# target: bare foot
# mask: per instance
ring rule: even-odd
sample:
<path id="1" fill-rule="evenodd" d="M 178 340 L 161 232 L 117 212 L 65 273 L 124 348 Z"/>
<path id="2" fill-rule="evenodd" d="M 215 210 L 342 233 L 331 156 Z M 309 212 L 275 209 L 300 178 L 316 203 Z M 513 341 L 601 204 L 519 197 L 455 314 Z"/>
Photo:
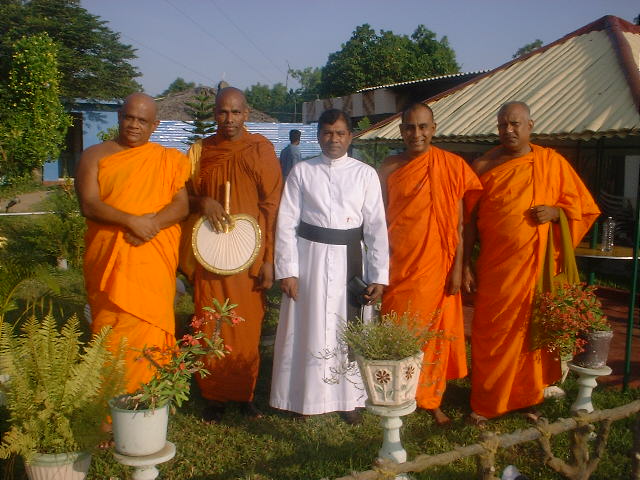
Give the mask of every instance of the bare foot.
<path id="1" fill-rule="evenodd" d="M 472 411 L 466 419 L 466 423 L 475 426 L 479 428 L 484 428 L 488 422 L 488 418 L 478 414 L 477 413 Z"/>
<path id="2" fill-rule="evenodd" d="M 450 424 L 451 423 L 451 419 L 438 407 L 437 408 L 431 409 L 427 409 L 427 410 L 433 417 L 435 421 L 438 426 L 445 426 Z"/>
<path id="3" fill-rule="evenodd" d="M 535 424 L 539 420 L 542 415 L 542 413 L 534 406 L 532 406 L 519 410 L 519 413 L 526 418 L 526 419 Z"/>

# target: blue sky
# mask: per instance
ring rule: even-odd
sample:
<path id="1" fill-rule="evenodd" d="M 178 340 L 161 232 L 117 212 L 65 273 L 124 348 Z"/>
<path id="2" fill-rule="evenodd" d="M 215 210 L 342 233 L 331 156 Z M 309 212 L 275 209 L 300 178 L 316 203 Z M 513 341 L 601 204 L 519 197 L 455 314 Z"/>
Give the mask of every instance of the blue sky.
<path id="1" fill-rule="evenodd" d="M 615 15 L 631 22 L 640 12 L 640 3 L 635 0 L 439 0 L 330 0 L 314 1 L 264 0 L 224 2 L 220 0 L 81 0 L 81 6 L 108 22 L 110 29 L 121 33 L 121 40 L 137 49 L 138 60 L 133 61 L 143 75 L 138 79 L 148 94 L 157 95 L 177 77 L 200 84 L 215 85 L 222 77 L 233 86 L 244 88 L 256 83 L 269 84 L 287 81 L 287 65 L 295 69 L 324 66 L 329 54 L 340 49 L 341 44 L 348 40 L 356 26 L 367 22 L 376 30 L 390 30 L 397 34 L 411 34 L 419 24 L 423 24 L 440 38 L 446 35 L 463 71 L 492 69 L 510 60 L 517 49 L 539 38 L 547 44 L 605 15 Z M 296 86 L 290 79 L 289 86 Z"/>

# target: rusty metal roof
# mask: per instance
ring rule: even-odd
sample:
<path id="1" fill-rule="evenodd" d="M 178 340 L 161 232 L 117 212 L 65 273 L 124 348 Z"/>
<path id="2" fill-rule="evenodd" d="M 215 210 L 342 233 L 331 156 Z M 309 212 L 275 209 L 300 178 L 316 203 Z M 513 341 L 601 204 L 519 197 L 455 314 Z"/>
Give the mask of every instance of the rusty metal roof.
<path id="1" fill-rule="evenodd" d="M 438 128 L 434 142 L 480 142 L 497 140 L 496 114 L 501 105 L 508 101 L 523 101 L 529 104 L 535 124 L 532 138 L 537 139 L 577 139 L 588 140 L 604 137 L 634 135 L 640 134 L 640 27 L 613 16 L 606 16 L 556 41 L 447 91 L 425 100 L 434 112 Z M 396 114 L 356 136 L 360 140 L 400 140 L 399 127 L 400 115 Z"/>

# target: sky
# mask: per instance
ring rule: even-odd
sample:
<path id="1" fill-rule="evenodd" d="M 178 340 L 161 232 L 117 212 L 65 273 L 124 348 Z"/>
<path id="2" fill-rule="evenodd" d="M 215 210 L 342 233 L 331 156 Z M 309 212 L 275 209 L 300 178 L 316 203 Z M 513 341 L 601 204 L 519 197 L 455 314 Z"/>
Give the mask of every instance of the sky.
<path id="1" fill-rule="evenodd" d="M 614 15 L 631 22 L 640 14 L 640 3 L 636 0 L 389 0 L 235 0 L 228 2 L 217 0 L 81 0 L 81 6 L 108 23 L 108 27 L 121 34 L 121 42 L 134 46 L 138 58 L 132 62 L 143 74 L 138 79 L 147 94 L 156 96 L 163 91 L 178 77 L 203 85 L 215 86 L 222 78 L 233 86 L 244 89 L 258 83 L 270 85 L 282 83 L 294 88 L 298 86 L 287 74 L 288 67 L 297 69 L 325 66 L 329 54 L 339 50 L 358 26 L 367 23 L 376 30 L 390 30 L 397 34 L 409 35 L 422 23 L 440 39 L 446 35 L 463 72 L 493 69 L 507 62 L 520 47 L 539 38 L 546 45 L 606 15 Z"/>

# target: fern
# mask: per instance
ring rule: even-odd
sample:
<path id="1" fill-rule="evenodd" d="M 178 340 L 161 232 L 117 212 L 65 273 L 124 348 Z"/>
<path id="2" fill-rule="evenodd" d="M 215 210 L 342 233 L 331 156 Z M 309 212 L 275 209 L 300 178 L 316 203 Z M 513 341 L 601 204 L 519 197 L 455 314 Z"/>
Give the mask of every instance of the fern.
<path id="1" fill-rule="evenodd" d="M 124 349 L 121 344 L 114 355 L 108 348 L 109 332 L 106 327 L 85 346 L 80 340 L 81 334 L 77 318 L 73 315 L 58 331 L 54 317 L 50 315 L 41 320 L 31 317 L 24 323 L 21 334 L 15 336 L 12 326 L 6 323 L 2 326 L 2 336 L 0 340 L 0 370 L 11 377 L 7 395 L 7 404 L 10 414 L 10 430 L 3 436 L 0 448 L 0 457 L 6 458 L 12 454 L 22 455 L 28 460 L 35 453 L 61 453 L 88 450 L 96 447 L 106 434 L 100 428 L 108 413 L 107 401 L 122 392 L 124 362 L 122 353 Z"/>

